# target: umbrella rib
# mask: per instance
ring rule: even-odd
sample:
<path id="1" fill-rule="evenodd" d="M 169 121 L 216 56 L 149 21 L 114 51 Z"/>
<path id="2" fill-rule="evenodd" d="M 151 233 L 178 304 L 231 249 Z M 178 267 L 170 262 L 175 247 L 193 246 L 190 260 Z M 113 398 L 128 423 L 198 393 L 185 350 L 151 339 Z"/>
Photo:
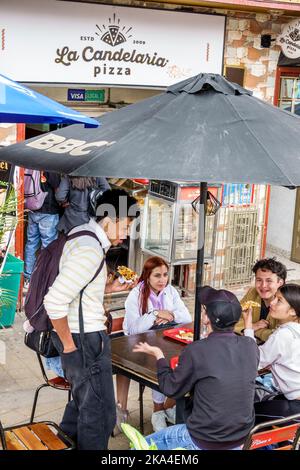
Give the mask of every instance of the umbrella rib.
<path id="1" fill-rule="evenodd" d="M 290 179 L 283 171 L 280 167 L 274 160 L 268 151 L 259 139 L 255 134 L 254 132 L 249 126 L 247 122 L 241 115 L 234 105 L 229 99 L 228 101 L 229 103 L 239 117 L 248 129 L 250 133 L 257 142 L 268 156 L 276 167 L 279 169 L 282 174 L 284 174 L 291 184 L 291 185 L 295 185 L 294 184 Z M 226 97 L 225 97 L 226 99 L 228 98 Z"/>

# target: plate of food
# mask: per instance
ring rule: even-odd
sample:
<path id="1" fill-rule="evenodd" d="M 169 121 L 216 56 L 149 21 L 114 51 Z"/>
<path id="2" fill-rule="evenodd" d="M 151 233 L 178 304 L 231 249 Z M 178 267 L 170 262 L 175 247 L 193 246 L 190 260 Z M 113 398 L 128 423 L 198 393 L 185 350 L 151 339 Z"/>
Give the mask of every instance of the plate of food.
<path id="1" fill-rule="evenodd" d="M 248 310 L 250 308 L 257 307 L 261 307 L 261 305 L 257 302 L 250 300 L 247 301 L 243 302 L 242 301 L 241 306 L 243 311 Z"/>
<path id="2" fill-rule="evenodd" d="M 131 284 L 136 281 L 136 280 L 138 277 L 137 273 L 131 269 L 127 267 L 122 265 L 123 266 L 118 266 L 117 271 L 118 279 L 121 284 L 122 284 L 126 283 Z"/>
<path id="3" fill-rule="evenodd" d="M 192 341 L 193 343 L 193 338 L 194 334 L 192 329 L 186 328 L 174 328 L 172 329 L 164 330 L 163 335 L 169 338 L 186 344 L 190 344 Z"/>

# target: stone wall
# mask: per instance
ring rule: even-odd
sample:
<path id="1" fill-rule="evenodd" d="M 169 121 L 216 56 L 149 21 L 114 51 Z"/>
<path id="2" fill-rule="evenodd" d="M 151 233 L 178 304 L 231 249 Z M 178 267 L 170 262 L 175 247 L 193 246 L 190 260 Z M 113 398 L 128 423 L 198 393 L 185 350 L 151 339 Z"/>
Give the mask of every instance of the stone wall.
<path id="1" fill-rule="evenodd" d="M 270 13 L 264 14 L 260 13 L 211 8 L 205 7 L 183 7 L 183 11 L 187 11 L 198 13 L 204 13 L 223 14 L 227 16 L 227 22 L 225 39 L 224 62 L 224 66 L 237 66 L 245 69 L 245 79 L 244 86 L 252 90 L 257 97 L 273 103 L 274 95 L 275 78 L 278 58 L 280 53 L 280 47 L 273 41 L 270 48 L 261 48 L 260 43 L 262 34 L 271 34 L 273 40 L 281 33 L 282 25 L 295 19 L 295 16 L 291 17 L 285 15 L 279 10 L 270 10 Z M 155 9 L 156 8 L 168 10 L 180 10 L 180 6 L 168 4 L 149 2 L 144 2 L 142 7 Z M 111 4 L 141 7 L 141 3 L 137 1 L 127 0 L 111 0 Z"/>
<path id="2" fill-rule="evenodd" d="M 273 103 L 276 71 L 278 59 L 280 52 L 280 47 L 273 42 L 270 48 L 262 48 L 260 44 L 262 34 L 270 34 L 274 40 L 280 32 L 282 24 L 290 20 L 285 17 L 278 17 L 271 14 L 248 14 L 236 12 L 233 14 L 231 11 L 227 21 L 224 61 L 226 66 L 237 66 L 245 69 L 245 79 L 244 86 L 252 90 L 257 97 Z"/>

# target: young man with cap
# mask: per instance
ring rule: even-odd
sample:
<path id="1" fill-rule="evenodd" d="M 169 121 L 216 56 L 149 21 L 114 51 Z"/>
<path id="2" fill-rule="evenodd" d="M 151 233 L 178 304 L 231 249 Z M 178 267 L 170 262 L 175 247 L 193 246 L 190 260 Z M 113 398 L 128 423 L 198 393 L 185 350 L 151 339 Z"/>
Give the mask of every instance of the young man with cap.
<path id="1" fill-rule="evenodd" d="M 151 438 L 162 451 L 180 447 L 191 450 L 235 450 L 240 449 L 254 423 L 254 403 L 255 381 L 259 359 L 258 347 L 254 341 L 247 337 L 234 334 L 233 329 L 235 324 L 241 316 L 241 307 L 237 298 L 231 292 L 224 290 L 217 290 L 205 285 L 200 292 L 200 298 L 202 306 L 203 323 L 207 326 L 208 334 L 207 338 L 192 343 L 186 347 L 180 357 L 177 368 L 172 371 L 161 350 L 157 347 L 144 343 L 137 344 L 133 351 L 152 355 L 157 359 L 158 379 L 161 392 L 168 396 L 176 399 L 193 390 L 193 409 L 185 424 L 176 425 L 164 429 L 147 437 L 148 442 Z"/>

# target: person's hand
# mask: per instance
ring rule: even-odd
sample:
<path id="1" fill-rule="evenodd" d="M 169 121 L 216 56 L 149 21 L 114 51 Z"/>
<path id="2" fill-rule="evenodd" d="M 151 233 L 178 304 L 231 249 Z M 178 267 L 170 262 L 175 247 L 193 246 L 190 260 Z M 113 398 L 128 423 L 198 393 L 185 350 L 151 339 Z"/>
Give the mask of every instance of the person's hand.
<path id="1" fill-rule="evenodd" d="M 77 347 L 75 345 L 72 347 L 64 347 L 63 353 L 66 354 L 71 353 L 77 350 Z"/>
<path id="2" fill-rule="evenodd" d="M 117 292 L 128 291 L 132 288 L 131 284 L 125 283 L 121 284 L 118 280 L 119 279 L 116 279 L 111 282 L 108 282 L 106 285 L 105 289 L 105 293 L 110 293 Z"/>
<path id="3" fill-rule="evenodd" d="M 269 328 L 270 325 L 268 321 L 264 319 L 262 319 L 257 322 L 253 323 L 253 330 L 256 331 L 259 329 Z"/>
<path id="4" fill-rule="evenodd" d="M 168 310 L 159 310 L 158 313 L 157 319 L 166 320 L 166 322 L 169 322 L 174 320 L 174 316 L 172 312 Z"/>
<path id="5" fill-rule="evenodd" d="M 72 338 L 71 339 L 63 343 L 64 349 L 63 348 L 63 353 L 66 354 L 70 353 L 76 350 L 77 350 L 77 348 Z"/>
<path id="6" fill-rule="evenodd" d="M 243 309 L 242 314 L 244 321 L 245 329 L 251 329 L 253 328 L 252 319 L 252 307 L 248 308 L 250 309 L 244 310 Z"/>
<path id="7" fill-rule="evenodd" d="M 133 349 L 133 352 L 137 352 L 145 353 L 145 354 L 153 356 L 158 360 L 162 358 L 164 358 L 164 354 L 160 348 L 153 346 L 150 345 L 146 342 L 141 342 L 137 344 L 136 344 Z"/>
<path id="8" fill-rule="evenodd" d="M 163 325 L 168 323 L 168 320 L 162 319 L 158 317 L 157 317 L 155 321 L 154 320 L 154 325 Z"/>

